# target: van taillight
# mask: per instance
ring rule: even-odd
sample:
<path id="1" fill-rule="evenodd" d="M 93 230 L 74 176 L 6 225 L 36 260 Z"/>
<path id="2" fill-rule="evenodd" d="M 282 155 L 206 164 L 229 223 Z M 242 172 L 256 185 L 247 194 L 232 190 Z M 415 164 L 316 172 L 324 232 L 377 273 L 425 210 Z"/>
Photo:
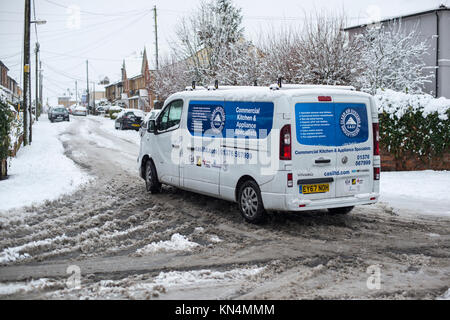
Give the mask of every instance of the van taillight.
<path id="1" fill-rule="evenodd" d="M 287 176 L 287 186 L 289 187 L 293 187 L 293 175 L 292 173 L 288 173 Z"/>
<path id="2" fill-rule="evenodd" d="M 374 156 L 376 156 L 380 155 L 380 149 L 379 142 L 380 138 L 379 129 L 379 124 L 377 123 L 373 123 L 373 142 L 374 152 Z"/>
<path id="3" fill-rule="evenodd" d="M 280 134 L 280 160 L 291 160 L 291 127 L 290 125 L 286 125 L 281 129 Z"/>
<path id="4" fill-rule="evenodd" d="M 380 180 L 380 171 L 381 173 L 380 167 L 374 167 L 374 180 Z"/>
<path id="5" fill-rule="evenodd" d="M 321 102 L 330 102 L 332 101 L 332 97 L 330 96 L 318 96 L 318 101 Z"/>

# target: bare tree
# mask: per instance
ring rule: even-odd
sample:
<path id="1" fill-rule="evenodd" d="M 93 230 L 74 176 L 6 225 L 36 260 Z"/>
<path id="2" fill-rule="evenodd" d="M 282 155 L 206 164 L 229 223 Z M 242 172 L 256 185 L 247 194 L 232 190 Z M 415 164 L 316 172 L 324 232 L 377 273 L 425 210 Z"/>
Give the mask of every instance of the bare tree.
<path id="1" fill-rule="evenodd" d="M 166 56 L 161 58 L 161 66 L 159 70 L 155 74 L 154 85 L 155 91 L 160 101 L 164 101 L 172 94 L 176 92 L 184 90 L 187 84 L 189 84 L 190 76 L 186 62 L 187 61 L 179 61 L 173 56 Z"/>
<path id="2" fill-rule="evenodd" d="M 361 70 L 361 45 L 349 37 L 343 30 L 346 23 L 345 17 L 317 13 L 309 17 L 305 15 L 304 24 L 300 27 L 269 34 L 260 41 L 260 47 L 263 54 L 264 76 L 266 83 L 269 79 L 273 80 L 281 76 L 286 81 L 292 83 L 324 84 L 331 85 L 345 85 L 352 84 Z"/>
<path id="3" fill-rule="evenodd" d="M 364 49 L 362 55 L 362 59 L 364 70 L 358 78 L 358 84 L 364 90 L 374 94 L 376 93 L 377 89 L 389 89 L 406 92 L 421 92 L 424 84 L 430 81 L 433 75 L 427 68 L 424 62 L 424 57 L 428 53 L 429 45 L 427 40 L 421 40 L 416 28 L 408 32 L 403 29 L 400 22 L 395 22 L 387 26 L 377 24 L 367 27 L 364 32 L 354 37 Z"/>

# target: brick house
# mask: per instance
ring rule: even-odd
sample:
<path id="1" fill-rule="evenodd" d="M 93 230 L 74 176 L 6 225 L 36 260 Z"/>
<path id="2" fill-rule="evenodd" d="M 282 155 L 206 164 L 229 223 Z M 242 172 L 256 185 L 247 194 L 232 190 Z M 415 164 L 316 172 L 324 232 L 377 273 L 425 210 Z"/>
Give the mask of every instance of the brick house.
<path id="1" fill-rule="evenodd" d="M 8 74 L 9 69 L 1 60 L 0 63 L 0 87 L 6 94 L 11 103 L 15 104 L 19 103 L 22 97 L 22 90 L 15 79 L 11 78 Z"/>
<path id="2" fill-rule="evenodd" d="M 138 109 L 148 112 L 153 108 L 155 97 L 154 91 L 152 88 L 152 72 L 149 67 L 146 50 L 145 47 L 143 54 L 125 59 L 124 58 L 121 70 L 122 79 L 105 87 L 105 97 L 109 102 L 121 104 L 127 108 Z"/>

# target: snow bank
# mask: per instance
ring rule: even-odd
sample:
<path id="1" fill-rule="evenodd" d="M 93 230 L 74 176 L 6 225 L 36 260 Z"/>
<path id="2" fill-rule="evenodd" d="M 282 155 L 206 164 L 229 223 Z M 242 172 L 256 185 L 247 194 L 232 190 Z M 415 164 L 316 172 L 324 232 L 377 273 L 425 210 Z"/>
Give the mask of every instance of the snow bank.
<path id="1" fill-rule="evenodd" d="M 167 272 L 162 272 L 153 280 L 155 285 L 161 285 L 167 288 L 173 286 L 200 285 L 210 283 L 216 283 L 226 281 L 234 281 L 257 275 L 265 269 L 265 267 L 254 267 L 252 268 L 247 268 L 233 269 L 225 272 L 206 270 L 198 270 L 181 272 L 177 271 Z"/>
<path id="2" fill-rule="evenodd" d="M 5 284 L 0 282 L 0 297 L 14 294 L 31 292 L 34 291 L 38 291 L 56 287 L 60 287 L 61 285 L 55 282 L 48 279 L 42 278 L 44 279 L 34 280 L 26 283 L 22 282 L 10 283 Z"/>
<path id="3" fill-rule="evenodd" d="M 69 124 L 68 122 L 51 124 L 45 116 L 42 116 L 38 122 L 33 126 L 33 141 L 31 145 L 20 149 L 16 158 L 9 159 L 9 179 L 0 182 L 0 211 L 20 207 L 41 203 L 46 200 L 54 200 L 63 194 L 71 193 L 77 189 L 81 185 L 88 182 L 91 178 L 84 172 L 71 160 L 64 155 L 64 149 L 58 135 L 64 131 Z"/>
<path id="4" fill-rule="evenodd" d="M 185 236 L 175 233 L 170 240 L 164 241 L 154 242 L 136 251 L 137 254 L 147 254 L 159 252 L 164 251 L 189 251 L 194 248 L 200 245 L 194 242 L 189 241 Z"/>
<path id="5" fill-rule="evenodd" d="M 450 300 L 450 287 L 443 295 L 437 298 L 437 300 Z"/>
<path id="6" fill-rule="evenodd" d="M 408 94 L 391 90 L 380 90 L 380 88 L 375 96 L 379 113 L 386 112 L 395 115 L 400 119 L 411 107 L 412 111 L 422 111 L 423 118 L 434 112 L 438 112 L 440 120 L 447 120 L 448 117 L 446 113 L 450 108 L 450 99 L 442 98 L 437 99 L 428 94 Z"/>
<path id="7" fill-rule="evenodd" d="M 52 239 L 48 239 L 30 242 L 20 246 L 11 248 L 7 248 L 3 250 L 0 254 L 0 265 L 17 261 L 23 260 L 31 257 L 31 255 L 24 251 L 30 251 L 37 250 L 41 248 L 50 246 L 54 243 L 60 243 L 68 238 L 64 235 Z"/>
<path id="8" fill-rule="evenodd" d="M 395 172 L 381 172 L 380 186 L 381 192 L 380 201 L 389 203 L 392 208 L 403 209 L 423 214 L 441 215 L 450 217 L 450 171 L 429 171 Z"/>

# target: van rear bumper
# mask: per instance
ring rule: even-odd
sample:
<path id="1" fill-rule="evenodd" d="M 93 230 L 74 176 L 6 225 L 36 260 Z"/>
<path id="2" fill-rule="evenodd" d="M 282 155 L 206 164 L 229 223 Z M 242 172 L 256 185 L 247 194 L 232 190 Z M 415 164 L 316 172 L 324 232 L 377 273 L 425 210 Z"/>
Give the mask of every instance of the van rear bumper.
<path id="1" fill-rule="evenodd" d="M 287 194 L 262 193 L 263 202 L 266 210 L 293 211 L 305 211 L 323 209 L 345 207 L 360 205 L 373 204 L 378 202 L 379 197 L 379 193 L 373 193 L 359 194 L 352 196 L 315 200 L 305 200 L 299 199 L 295 195 Z"/>

